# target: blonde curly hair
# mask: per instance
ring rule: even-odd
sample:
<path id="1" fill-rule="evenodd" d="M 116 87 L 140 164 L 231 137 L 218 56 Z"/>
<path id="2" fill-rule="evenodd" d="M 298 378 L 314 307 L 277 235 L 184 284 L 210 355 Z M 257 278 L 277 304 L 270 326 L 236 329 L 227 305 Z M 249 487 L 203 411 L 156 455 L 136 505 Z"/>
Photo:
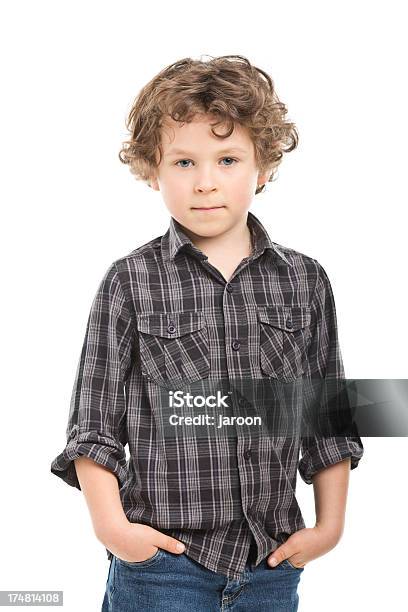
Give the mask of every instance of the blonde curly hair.
<path id="1" fill-rule="evenodd" d="M 266 72 L 251 64 L 246 57 L 239 55 L 225 55 L 204 61 L 185 58 L 175 62 L 162 70 L 143 87 L 135 99 L 126 121 L 126 127 L 130 134 L 130 139 L 123 142 L 119 155 L 120 162 L 129 165 L 130 170 L 135 177 L 148 183 L 162 159 L 161 130 L 166 116 L 183 123 L 192 121 L 195 115 L 205 113 L 219 119 L 212 127 L 212 133 L 219 138 L 226 138 L 232 134 L 235 122 L 247 128 L 254 145 L 256 165 L 260 173 L 271 172 L 268 181 L 272 181 L 284 153 L 294 150 L 298 143 L 298 134 L 295 124 L 286 120 L 287 108 L 277 97 L 272 79 Z M 229 126 L 228 131 L 219 135 L 213 130 L 220 124 Z M 266 185 L 257 186 L 255 194 L 261 192 Z M 160 156 L 158 162 L 156 156 L 157 150 Z"/>

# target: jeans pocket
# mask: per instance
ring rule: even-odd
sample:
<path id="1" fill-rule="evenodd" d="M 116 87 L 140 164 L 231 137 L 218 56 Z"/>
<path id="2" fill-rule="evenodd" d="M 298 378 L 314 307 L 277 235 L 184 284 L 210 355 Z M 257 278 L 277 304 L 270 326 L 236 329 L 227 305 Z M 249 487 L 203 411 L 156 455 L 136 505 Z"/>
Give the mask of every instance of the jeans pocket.
<path id="1" fill-rule="evenodd" d="M 297 567 L 292 564 L 288 559 L 286 559 L 282 562 L 283 564 L 285 563 L 292 569 L 300 571 L 302 571 L 305 569 L 302 567 Z"/>
<path id="2" fill-rule="evenodd" d="M 158 562 L 164 556 L 162 548 L 158 548 L 156 552 L 152 556 L 145 560 L 141 561 L 129 561 L 123 560 L 118 557 L 115 557 L 119 564 L 134 568 L 137 567 L 148 567 Z"/>

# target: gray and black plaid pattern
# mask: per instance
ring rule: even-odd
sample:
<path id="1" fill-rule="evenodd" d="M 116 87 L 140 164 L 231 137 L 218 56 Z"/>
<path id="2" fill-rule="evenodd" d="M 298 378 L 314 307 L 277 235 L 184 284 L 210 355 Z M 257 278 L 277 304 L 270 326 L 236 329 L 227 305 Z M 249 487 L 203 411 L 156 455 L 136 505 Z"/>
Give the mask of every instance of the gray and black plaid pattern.
<path id="1" fill-rule="evenodd" d="M 212 429 L 209 436 L 192 427 L 170 427 L 163 417 L 169 409 L 163 403 L 170 390 L 191 388 L 210 390 L 220 382 L 231 401 L 225 413 L 245 414 L 245 402 L 224 386 L 235 381 L 272 381 L 285 383 L 315 377 L 345 377 L 338 339 L 334 299 L 328 276 L 316 259 L 272 242 L 260 221 L 249 211 L 248 220 L 253 249 L 250 256 L 242 260 L 228 282 L 183 232 L 179 223 L 172 217 L 167 232 L 112 263 L 99 285 L 91 307 L 73 389 L 64 450 L 52 461 L 51 472 L 80 490 L 73 459 L 85 454 L 117 475 L 124 511 L 129 521 L 147 524 L 186 543 L 186 554 L 209 569 L 236 580 L 244 570 L 251 544 L 256 547 L 256 566 L 294 532 L 306 526 L 294 494 L 297 470 L 308 485 L 316 472 L 349 456 L 354 470 L 363 454 L 362 440 L 357 436 L 273 436 L 250 426 L 234 429 L 235 435 L 227 434 L 227 428 Z M 125 447 L 128 443 L 130 458 L 127 462 Z"/>

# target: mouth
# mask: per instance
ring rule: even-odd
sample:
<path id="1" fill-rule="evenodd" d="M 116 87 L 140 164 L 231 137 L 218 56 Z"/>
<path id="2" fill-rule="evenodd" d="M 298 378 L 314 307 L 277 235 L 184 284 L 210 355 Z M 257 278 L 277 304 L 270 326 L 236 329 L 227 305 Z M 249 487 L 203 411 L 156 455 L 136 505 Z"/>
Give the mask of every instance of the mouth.
<path id="1" fill-rule="evenodd" d="M 205 206 L 201 207 L 195 207 L 191 208 L 194 210 L 203 211 L 211 211 L 220 209 L 226 207 L 223 205 L 219 205 L 221 206 L 213 206 L 209 207 Z"/>

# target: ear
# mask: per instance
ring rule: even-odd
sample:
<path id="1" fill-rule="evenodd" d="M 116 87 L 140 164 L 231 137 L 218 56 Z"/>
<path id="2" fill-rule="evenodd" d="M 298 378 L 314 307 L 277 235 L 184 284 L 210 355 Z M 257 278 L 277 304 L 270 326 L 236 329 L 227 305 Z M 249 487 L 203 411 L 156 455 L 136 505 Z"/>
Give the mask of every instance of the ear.
<path id="1" fill-rule="evenodd" d="M 153 175 L 149 177 L 148 182 L 149 186 L 153 189 L 157 191 L 160 191 L 160 188 L 157 179 L 158 178 L 154 175 Z"/>
<path id="2" fill-rule="evenodd" d="M 258 173 L 257 183 L 258 185 L 262 185 L 266 183 L 269 179 L 272 173 L 272 169 L 269 169 L 261 173 Z"/>

